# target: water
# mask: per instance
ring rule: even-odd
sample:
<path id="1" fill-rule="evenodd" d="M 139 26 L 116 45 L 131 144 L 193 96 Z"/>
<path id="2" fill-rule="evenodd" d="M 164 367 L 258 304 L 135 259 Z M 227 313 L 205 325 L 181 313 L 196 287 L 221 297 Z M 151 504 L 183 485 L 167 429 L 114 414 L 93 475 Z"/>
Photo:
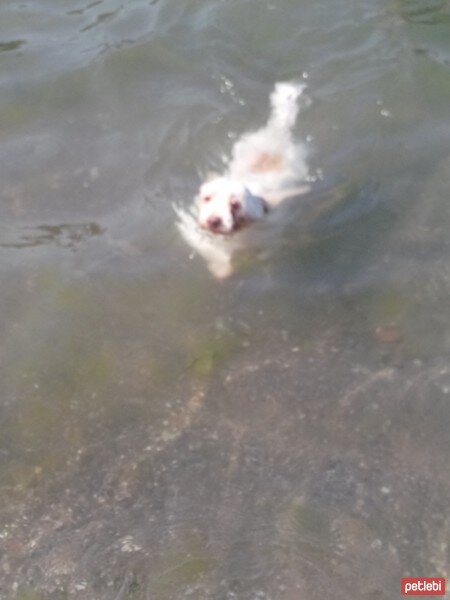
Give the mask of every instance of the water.
<path id="1" fill-rule="evenodd" d="M 398 592 L 400 576 L 447 576 L 449 527 L 450 315 L 449 224 L 450 55 L 449 4 L 442 0 L 199 1 L 72 1 L 69 8 L 53 0 L 0 5 L 0 170 L 1 176 L 0 273 L 1 388 L 0 405 L 0 597 L 8 600 L 111 599 L 388 599 Z M 251 257 L 228 281 L 217 283 L 178 235 L 172 201 L 187 207 L 203 173 L 217 166 L 241 132 L 264 124 L 274 81 L 305 77 L 311 102 L 300 117 L 296 135 L 309 141 L 311 168 L 321 171 L 334 203 L 321 196 L 307 226 L 296 213 L 272 257 Z"/>

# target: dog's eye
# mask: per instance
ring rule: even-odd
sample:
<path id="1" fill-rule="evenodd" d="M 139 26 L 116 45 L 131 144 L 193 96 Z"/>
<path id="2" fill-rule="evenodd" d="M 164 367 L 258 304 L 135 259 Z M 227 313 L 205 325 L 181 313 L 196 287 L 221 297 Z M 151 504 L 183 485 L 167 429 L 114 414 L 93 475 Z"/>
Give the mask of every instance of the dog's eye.
<path id="1" fill-rule="evenodd" d="M 241 204 L 239 200 L 234 196 L 231 196 L 230 201 L 230 207 L 236 210 L 241 208 Z"/>
<path id="2" fill-rule="evenodd" d="M 202 197 L 203 202 L 208 203 L 211 199 L 211 195 L 207 195 Z"/>

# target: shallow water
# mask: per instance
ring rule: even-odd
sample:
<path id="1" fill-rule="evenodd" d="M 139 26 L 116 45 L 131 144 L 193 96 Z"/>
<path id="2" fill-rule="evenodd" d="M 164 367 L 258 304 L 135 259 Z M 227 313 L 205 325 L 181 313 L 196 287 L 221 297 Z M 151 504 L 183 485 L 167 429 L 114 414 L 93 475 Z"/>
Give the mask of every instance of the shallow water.
<path id="1" fill-rule="evenodd" d="M 0 597 L 10 600 L 109 599 L 391 599 L 402 576 L 446 576 L 448 570 L 450 421 L 450 245 L 448 241 L 450 170 L 450 9 L 444 0 L 298 0 L 72 1 L 69 8 L 54 0 L 0 4 L 0 274 L 0 384 Z M 172 202 L 188 206 L 204 172 L 219 167 L 237 136 L 266 122 L 269 93 L 275 80 L 305 79 L 311 103 L 302 112 L 296 134 L 309 145 L 311 169 L 322 174 L 328 194 L 318 196 L 313 216 L 305 222 L 299 209 L 270 257 L 250 257 L 229 280 L 218 284 L 177 233 Z"/>

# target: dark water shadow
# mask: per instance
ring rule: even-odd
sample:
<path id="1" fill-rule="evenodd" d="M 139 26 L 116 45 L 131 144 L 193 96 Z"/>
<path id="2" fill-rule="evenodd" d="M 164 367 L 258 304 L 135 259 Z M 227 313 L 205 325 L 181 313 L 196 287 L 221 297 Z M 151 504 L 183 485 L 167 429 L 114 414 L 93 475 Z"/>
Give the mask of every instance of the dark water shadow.
<path id="1" fill-rule="evenodd" d="M 5 248 L 30 248 L 45 245 L 55 245 L 59 247 L 75 250 L 79 244 L 90 238 L 97 237 L 103 234 L 105 230 L 95 222 L 77 223 L 54 225 L 26 226 L 22 228 L 23 233 L 18 234 L 18 241 L 13 241 L 0 243 L 0 247 Z"/>
<path id="2" fill-rule="evenodd" d="M 23 46 L 23 45 L 27 43 L 23 40 L 12 40 L 14 41 L 6 42 L 0 42 L 0 52 L 6 52 L 15 50 Z"/>

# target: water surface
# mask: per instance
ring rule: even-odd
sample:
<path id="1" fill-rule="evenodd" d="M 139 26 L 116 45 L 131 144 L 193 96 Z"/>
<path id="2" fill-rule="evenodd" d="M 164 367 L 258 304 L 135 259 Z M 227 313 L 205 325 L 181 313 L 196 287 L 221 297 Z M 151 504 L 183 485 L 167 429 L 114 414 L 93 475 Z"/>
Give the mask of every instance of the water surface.
<path id="1" fill-rule="evenodd" d="M 268 0 L 71 1 L 36 0 L 0 5 L 0 275 L 0 374 L 0 596 L 8 600 L 246 599 L 389 599 L 398 593 L 400 576 L 446 576 L 448 567 L 449 509 L 450 337 L 449 198 L 450 14 L 448 2 L 437 0 Z M 188 206 L 203 173 L 219 166 L 238 135 L 265 122 L 272 83 L 293 78 L 306 80 L 311 104 L 303 110 L 295 133 L 309 145 L 311 167 L 340 202 L 317 205 L 317 216 L 305 225 L 297 212 L 273 255 L 250 259 L 228 280 L 219 284 L 178 236 L 172 202 Z"/>

